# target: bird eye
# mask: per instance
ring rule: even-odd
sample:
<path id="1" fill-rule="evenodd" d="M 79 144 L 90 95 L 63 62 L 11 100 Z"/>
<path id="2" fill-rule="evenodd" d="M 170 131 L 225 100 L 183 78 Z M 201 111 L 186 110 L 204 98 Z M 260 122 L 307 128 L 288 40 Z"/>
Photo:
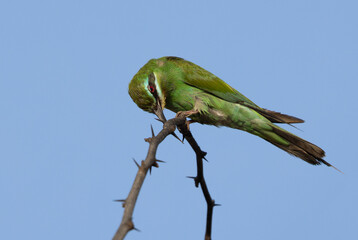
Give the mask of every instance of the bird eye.
<path id="1" fill-rule="evenodd" d="M 151 93 L 154 93 L 155 92 L 155 88 L 153 86 L 149 86 L 149 89 Z"/>
<path id="2" fill-rule="evenodd" d="M 154 73 L 151 73 L 148 78 L 148 90 L 153 94 L 154 94 L 156 90 L 155 85 L 155 77 Z"/>

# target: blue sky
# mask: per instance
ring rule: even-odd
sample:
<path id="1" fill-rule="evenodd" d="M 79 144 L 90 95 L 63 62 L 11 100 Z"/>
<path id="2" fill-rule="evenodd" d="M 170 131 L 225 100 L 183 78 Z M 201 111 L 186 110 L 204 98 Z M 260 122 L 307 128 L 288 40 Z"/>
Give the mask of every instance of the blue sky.
<path id="1" fill-rule="evenodd" d="M 326 159 L 346 174 L 342 174 L 324 166 L 312 166 L 278 149 L 259 138 L 237 130 L 194 124 L 190 128 L 203 150 L 208 151 L 205 175 L 212 197 L 223 206 L 214 209 L 213 239 L 292 239 L 358 239 L 357 142 L 356 138 L 358 55 L 358 22 L 356 1 L 200 1 L 1 1 L 0 6 L 0 105 L 1 114 L 0 135 L 0 210 L 0 239 L 111 239 L 120 223 L 123 211 L 121 205 L 112 201 L 126 197 L 137 170 L 131 158 L 139 161 L 145 158 L 149 145 L 142 140 L 150 135 L 150 124 L 158 132 L 162 126 L 152 115 L 142 111 L 131 100 L 127 92 L 129 82 L 138 69 L 150 59 L 169 55 L 182 57 L 203 67 L 218 76 L 262 107 L 293 115 L 307 120 L 298 127 L 304 131 L 287 128 L 294 133 L 322 147 L 327 153 Z M 189 146 L 169 137 L 160 146 L 157 157 L 167 162 L 154 170 L 144 183 L 134 214 L 134 224 L 142 232 L 130 232 L 126 239 L 203 239 L 206 206 L 202 194 L 187 177 L 196 173 L 195 156 Z M 175 116 L 170 112 L 165 112 L 168 117 Z"/>

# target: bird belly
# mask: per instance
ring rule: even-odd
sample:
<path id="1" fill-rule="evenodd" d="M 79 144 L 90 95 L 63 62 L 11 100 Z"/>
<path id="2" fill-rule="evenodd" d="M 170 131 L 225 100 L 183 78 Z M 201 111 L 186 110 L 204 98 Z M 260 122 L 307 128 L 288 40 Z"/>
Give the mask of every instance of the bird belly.
<path id="1" fill-rule="evenodd" d="M 264 124 L 268 120 L 253 110 L 245 106 L 235 103 L 229 102 L 201 91 L 195 91 L 191 90 L 190 94 L 181 92 L 175 92 L 176 96 L 171 96 L 166 107 L 170 110 L 175 112 L 184 111 L 189 111 L 194 110 L 199 112 L 190 116 L 191 119 L 199 123 L 204 124 L 218 126 L 223 126 L 243 130 L 257 135 L 256 128 L 257 130 L 258 125 Z"/>
<path id="2" fill-rule="evenodd" d="M 215 101 L 210 104 L 204 106 L 201 104 L 195 104 L 199 113 L 191 116 L 192 120 L 196 121 L 200 123 L 218 126 L 224 126 L 232 128 L 246 131 L 256 135 L 260 134 L 256 131 L 267 127 L 272 128 L 267 125 L 268 121 L 267 119 L 263 117 L 255 111 L 239 104 L 227 102 L 223 100 L 219 99 L 215 99 Z"/>

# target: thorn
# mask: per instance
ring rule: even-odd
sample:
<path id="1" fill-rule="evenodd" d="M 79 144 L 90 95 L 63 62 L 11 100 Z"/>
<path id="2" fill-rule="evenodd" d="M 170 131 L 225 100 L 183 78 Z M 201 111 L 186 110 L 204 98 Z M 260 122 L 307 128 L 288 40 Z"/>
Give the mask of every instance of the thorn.
<path id="1" fill-rule="evenodd" d="M 165 122 L 157 118 L 154 119 L 156 120 L 163 123 L 164 125 Z"/>
<path id="2" fill-rule="evenodd" d="M 157 162 L 156 161 L 151 165 L 154 167 L 158 168 L 159 166 Z"/>
<path id="3" fill-rule="evenodd" d="M 207 152 L 201 151 L 201 158 L 208 162 L 208 161 L 205 157 L 207 154 Z"/>
<path id="4" fill-rule="evenodd" d="M 122 202 L 122 207 L 125 208 L 126 200 L 127 199 L 121 199 L 117 200 L 112 200 L 115 202 Z"/>
<path id="5" fill-rule="evenodd" d="M 144 138 L 144 141 L 150 143 L 152 139 L 153 138 Z"/>
<path id="6" fill-rule="evenodd" d="M 213 207 L 217 206 L 221 206 L 221 204 L 214 203 L 216 202 L 214 201 L 216 200 L 212 199 L 212 205 Z"/>
<path id="7" fill-rule="evenodd" d="M 198 187 L 199 185 L 199 181 L 198 177 L 187 176 L 187 178 L 193 179 L 195 184 L 195 187 Z"/>
<path id="8" fill-rule="evenodd" d="M 160 168 L 159 167 L 158 162 L 160 162 L 164 163 L 166 162 L 161 160 L 155 159 L 155 161 L 149 168 L 150 176 L 151 174 L 152 167 Z"/>
<path id="9" fill-rule="evenodd" d="M 138 228 L 135 228 L 134 225 L 132 229 L 136 231 L 141 232 Z"/>
<path id="10" fill-rule="evenodd" d="M 184 145 L 184 142 L 185 138 L 183 134 L 182 142 Z"/>
<path id="11" fill-rule="evenodd" d="M 152 138 L 156 136 L 155 135 L 152 125 L 151 124 L 151 128 Z"/>
<path id="12" fill-rule="evenodd" d="M 134 158 L 132 158 L 137 167 L 140 168 L 140 166 L 136 161 Z"/>
<path id="13" fill-rule="evenodd" d="M 182 143 L 184 142 L 181 140 L 180 139 L 176 134 L 174 131 L 172 134 L 171 132 L 172 135 Z"/>

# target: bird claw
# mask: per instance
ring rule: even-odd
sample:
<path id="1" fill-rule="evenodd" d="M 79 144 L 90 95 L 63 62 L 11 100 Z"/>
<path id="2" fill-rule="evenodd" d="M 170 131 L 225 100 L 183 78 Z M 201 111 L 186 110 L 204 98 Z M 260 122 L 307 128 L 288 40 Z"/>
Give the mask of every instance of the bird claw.
<path id="1" fill-rule="evenodd" d="M 186 120 L 185 122 L 185 126 L 188 132 L 189 130 L 190 132 L 190 125 L 191 123 L 195 123 L 197 121 L 191 120 Z M 181 139 L 182 143 L 184 143 L 184 140 L 185 136 L 183 136 L 183 140 L 182 141 Z M 181 113 L 179 111 L 177 114 L 177 117 L 179 113 L 179 117 Z M 179 132 L 183 133 L 180 131 L 180 130 L 179 128 Z"/>
<path id="2" fill-rule="evenodd" d="M 191 110 L 187 111 L 178 111 L 176 115 L 176 117 L 184 117 L 186 118 L 192 115 L 199 113 L 199 111 L 197 110 Z"/>

